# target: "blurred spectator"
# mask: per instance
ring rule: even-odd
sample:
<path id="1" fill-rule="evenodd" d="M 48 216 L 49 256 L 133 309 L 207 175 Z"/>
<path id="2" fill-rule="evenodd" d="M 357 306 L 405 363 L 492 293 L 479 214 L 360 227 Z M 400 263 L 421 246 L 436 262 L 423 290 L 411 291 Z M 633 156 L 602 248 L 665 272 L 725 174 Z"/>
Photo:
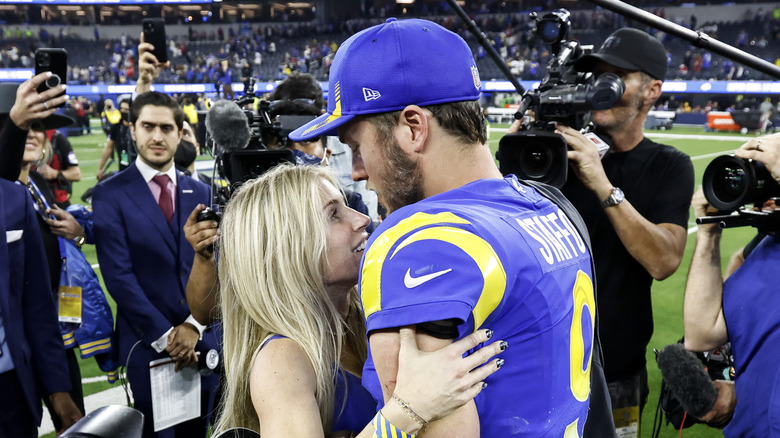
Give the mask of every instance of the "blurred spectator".
<path id="1" fill-rule="evenodd" d="M 774 107 L 770 97 L 766 97 L 759 106 L 760 116 L 759 128 L 762 133 L 768 132 L 769 128 L 772 124 L 772 112 Z"/>
<path id="2" fill-rule="evenodd" d="M 106 99 L 105 103 L 105 107 L 102 118 L 104 126 L 104 131 L 107 130 L 107 140 L 99 164 L 97 171 L 97 178 L 99 182 L 104 177 L 106 164 L 109 158 L 114 159 L 117 141 L 121 136 L 122 116 L 122 112 L 114 107 L 114 102 L 110 99 Z"/>
<path id="3" fill-rule="evenodd" d="M 735 45 L 740 48 L 744 48 L 747 46 L 749 37 L 747 32 L 744 28 L 740 30 L 740 31 L 736 38 Z"/>
<path id="4" fill-rule="evenodd" d="M 72 183 L 81 180 L 81 171 L 79 167 L 78 160 L 67 137 L 58 130 L 50 130 L 47 132 L 53 153 L 44 162 L 37 166 L 35 166 L 35 170 L 46 180 L 53 194 L 53 199 L 55 203 L 64 209 L 70 204 L 70 196 L 72 192 Z"/>

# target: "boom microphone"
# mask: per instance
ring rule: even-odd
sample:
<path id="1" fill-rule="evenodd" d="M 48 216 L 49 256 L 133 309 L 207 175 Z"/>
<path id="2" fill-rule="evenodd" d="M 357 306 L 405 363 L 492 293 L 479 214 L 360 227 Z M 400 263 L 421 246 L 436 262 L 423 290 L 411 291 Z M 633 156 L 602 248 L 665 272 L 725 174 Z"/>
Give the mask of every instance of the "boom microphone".
<path id="1" fill-rule="evenodd" d="M 672 393 L 677 397 L 683 409 L 690 414 L 697 418 L 701 418 L 712 410 L 717 399 L 718 392 L 710 377 L 707 373 L 702 362 L 691 352 L 685 349 L 681 343 L 667 345 L 657 354 L 657 363 L 664 379 Z"/>
<path id="2" fill-rule="evenodd" d="M 243 110 L 234 102 L 229 100 L 218 100 L 211 108 L 206 116 L 205 122 L 207 133 L 213 141 L 215 145 L 215 149 L 218 148 L 225 152 L 231 152 L 243 149 L 247 146 L 251 137 L 251 133 L 247 117 Z"/>

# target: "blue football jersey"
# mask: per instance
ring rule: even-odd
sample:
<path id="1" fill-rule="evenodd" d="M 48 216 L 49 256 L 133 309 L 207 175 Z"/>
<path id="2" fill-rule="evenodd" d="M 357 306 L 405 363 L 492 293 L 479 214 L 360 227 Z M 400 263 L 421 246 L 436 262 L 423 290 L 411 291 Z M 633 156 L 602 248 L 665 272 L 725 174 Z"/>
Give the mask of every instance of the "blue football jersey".
<path id="1" fill-rule="evenodd" d="M 402 208 L 388 217 L 371 237 L 361 265 L 360 296 L 369 331 L 441 320 L 457 320 L 459 339 L 481 328 L 493 329 L 494 339 L 508 340 L 509 348 L 501 355 L 506 361 L 504 368 L 487 379 L 489 385 L 476 399 L 482 437 L 518 436 L 581 436 L 589 404 L 591 361 L 595 314 L 590 257 L 586 246 L 573 225 L 556 204 L 510 176 L 503 179 L 480 180 Z M 370 354 L 363 375 L 364 384 L 381 404 L 382 393 Z"/>
<path id="2" fill-rule="evenodd" d="M 733 418 L 724 431 L 725 437 L 780 437 L 780 374 L 777 349 L 780 344 L 780 317 L 777 310 L 780 305 L 780 292 L 773 274 L 777 269 L 780 258 L 780 237 L 766 236 L 750 254 L 742 265 L 724 282 L 723 299 L 723 310 L 735 363 L 735 387 L 737 403 Z"/>

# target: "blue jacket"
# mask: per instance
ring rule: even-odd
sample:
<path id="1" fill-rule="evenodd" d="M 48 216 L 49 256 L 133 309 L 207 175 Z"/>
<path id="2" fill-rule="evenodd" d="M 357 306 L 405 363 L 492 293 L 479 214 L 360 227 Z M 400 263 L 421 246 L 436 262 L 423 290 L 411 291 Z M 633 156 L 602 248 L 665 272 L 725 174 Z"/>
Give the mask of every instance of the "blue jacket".
<path id="1" fill-rule="evenodd" d="M 65 392 L 71 389 L 65 353 L 57 322 L 57 316 L 51 292 L 47 261 L 45 256 L 36 214 L 32 206 L 32 200 L 24 187 L 0 179 L 0 229 L 5 230 L 6 238 L 0 241 L 0 305 L 7 342 L 16 372 L 24 392 L 24 399 L 18 402 L 27 404 L 34 418 L 40 423 L 42 413 L 41 396 L 57 392 Z"/>

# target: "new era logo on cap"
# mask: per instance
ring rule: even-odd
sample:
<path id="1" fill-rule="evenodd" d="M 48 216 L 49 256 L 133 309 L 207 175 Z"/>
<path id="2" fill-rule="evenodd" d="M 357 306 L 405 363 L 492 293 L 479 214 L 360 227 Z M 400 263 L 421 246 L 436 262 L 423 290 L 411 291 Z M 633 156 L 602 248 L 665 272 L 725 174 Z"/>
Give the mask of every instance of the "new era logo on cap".
<path id="1" fill-rule="evenodd" d="M 381 95 L 378 91 L 368 88 L 363 87 L 365 88 L 362 88 L 364 99 L 366 102 L 372 100 L 378 99 Z"/>

